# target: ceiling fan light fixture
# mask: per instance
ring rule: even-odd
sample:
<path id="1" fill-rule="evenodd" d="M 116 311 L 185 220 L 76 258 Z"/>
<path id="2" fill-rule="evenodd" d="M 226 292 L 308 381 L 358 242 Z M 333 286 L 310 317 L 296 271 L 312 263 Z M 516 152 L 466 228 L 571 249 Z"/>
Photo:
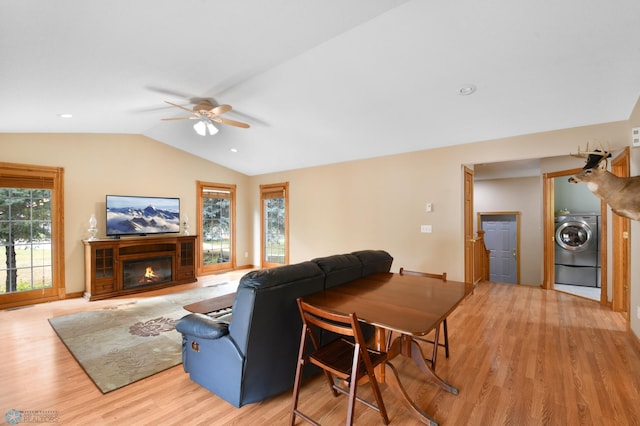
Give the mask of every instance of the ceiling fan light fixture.
<path id="1" fill-rule="evenodd" d="M 218 130 L 211 122 L 202 120 L 198 120 L 194 125 L 194 129 L 198 135 L 202 136 L 206 136 L 208 131 L 210 136 L 211 135 L 215 135 L 218 131 Z"/>
<path id="2" fill-rule="evenodd" d="M 209 122 L 207 122 L 206 125 L 208 131 L 210 135 L 215 135 L 217 132 L 218 134 L 218 128 L 213 125 L 213 123 Z"/>

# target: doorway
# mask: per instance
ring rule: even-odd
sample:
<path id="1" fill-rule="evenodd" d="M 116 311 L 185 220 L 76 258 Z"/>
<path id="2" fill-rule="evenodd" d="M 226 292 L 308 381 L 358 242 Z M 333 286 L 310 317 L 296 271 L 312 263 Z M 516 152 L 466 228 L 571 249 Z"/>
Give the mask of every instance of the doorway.
<path id="1" fill-rule="evenodd" d="M 0 256 L 2 263 L 0 270 L 0 309 L 62 299 L 65 295 L 64 271 L 64 193 L 63 186 L 64 168 L 29 165 L 2 163 L 0 167 Z"/>
<path id="2" fill-rule="evenodd" d="M 211 183 L 198 181 L 197 186 L 197 232 L 201 240 L 198 258 L 198 274 L 202 275 L 235 269 L 236 264 L 235 247 L 235 200 L 236 186 L 232 184 Z"/>
<path id="3" fill-rule="evenodd" d="M 496 213 L 478 213 L 478 229 L 485 230 L 485 243 L 486 247 L 490 252 L 490 269 L 489 273 L 490 281 L 514 284 L 520 284 L 519 252 L 520 228 L 520 212 L 498 212 Z"/>
<path id="4" fill-rule="evenodd" d="M 550 173 L 544 173 L 543 178 L 543 205 L 544 214 L 543 221 L 544 235 L 548 237 L 544 239 L 544 277 L 543 288 L 563 291 L 598 300 L 603 305 L 607 303 L 607 208 L 604 202 L 597 202 L 595 208 L 599 217 L 598 227 L 599 231 L 598 238 L 598 244 L 600 248 L 598 256 L 600 283 L 600 288 L 595 295 L 581 294 L 578 287 L 563 287 L 563 283 L 556 287 L 556 216 L 571 214 L 571 209 L 564 205 L 556 206 L 556 184 L 564 183 L 568 177 L 581 171 L 581 169 L 572 169 Z M 578 192 L 572 184 L 573 193 Z M 587 190 L 585 184 L 580 190 Z M 589 192 L 589 197 L 596 197 Z"/>
<path id="5" fill-rule="evenodd" d="M 261 205 L 261 267 L 266 268 L 288 264 L 289 262 L 289 214 L 288 207 L 289 203 L 288 192 L 288 182 L 266 185 L 260 185 Z"/>

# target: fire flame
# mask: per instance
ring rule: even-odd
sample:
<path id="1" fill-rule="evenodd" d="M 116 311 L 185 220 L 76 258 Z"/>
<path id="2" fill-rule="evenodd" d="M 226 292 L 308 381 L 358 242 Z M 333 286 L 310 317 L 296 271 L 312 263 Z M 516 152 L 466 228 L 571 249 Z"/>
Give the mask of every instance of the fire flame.
<path id="1" fill-rule="evenodd" d="M 158 276 L 155 272 L 151 266 L 147 266 L 145 272 L 143 279 L 140 280 L 140 282 L 151 282 L 158 278 Z"/>

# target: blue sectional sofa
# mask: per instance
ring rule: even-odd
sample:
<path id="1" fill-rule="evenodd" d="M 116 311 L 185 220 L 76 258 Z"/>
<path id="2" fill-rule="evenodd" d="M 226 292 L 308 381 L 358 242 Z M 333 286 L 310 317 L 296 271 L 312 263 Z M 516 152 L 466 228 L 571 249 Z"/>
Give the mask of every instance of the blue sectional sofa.
<path id="1" fill-rule="evenodd" d="M 179 320 L 176 327 L 183 337 L 183 367 L 192 380 L 237 407 L 250 403 L 255 403 L 288 390 L 293 386 L 302 325 L 296 302 L 297 298 L 354 280 L 362 276 L 377 272 L 389 272 L 393 259 L 385 250 L 364 250 L 346 254 L 334 255 L 290 265 L 252 271 L 241 278 L 233 305 L 230 322 L 216 319 L 203 314 L 190 314 Z"/>

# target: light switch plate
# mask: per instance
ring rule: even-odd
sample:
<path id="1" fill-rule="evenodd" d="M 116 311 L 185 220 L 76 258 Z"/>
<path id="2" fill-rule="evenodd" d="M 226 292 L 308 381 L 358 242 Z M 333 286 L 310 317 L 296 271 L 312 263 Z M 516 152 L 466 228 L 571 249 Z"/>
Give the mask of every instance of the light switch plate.
<path id="1" fill-rule="evenodd" d="M 632 128 L 632 147 L 640 147 L 640 127 L 634 127 L 636 128 Z"/>
<path id="2" fill-rule="evenodd" d="M 430 225 L 421 225 L 421 232 L 424 233 L 431 233 L 432 231 L 432 226 Z"/>

